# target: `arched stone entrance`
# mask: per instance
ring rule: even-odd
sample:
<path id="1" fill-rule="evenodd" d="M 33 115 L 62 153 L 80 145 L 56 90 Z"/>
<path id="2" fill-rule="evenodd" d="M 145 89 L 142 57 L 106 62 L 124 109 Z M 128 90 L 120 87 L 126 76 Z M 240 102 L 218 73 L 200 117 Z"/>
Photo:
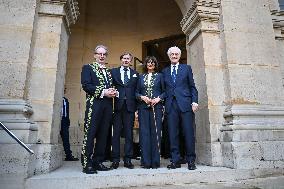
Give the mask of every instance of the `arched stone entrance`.
<path id="1" fill-rule="evenodd" d="M 196 84 L 199 90 L 199 98 L 200 110 L 196 115 L 197 150 L 198 162 L 216 166 L 223 166 L 240 169 L 250 169 L 259 168 L 275 171 L 277 167 L 283 168 L 283 129 L 284 122 L 283 65 L 283 21 L 279 7 L 278 1 L 206 0 L 175 0 L 182 13 L 181 26 L 187 38 L 187 51 L 188 63 L 192 65 Z M 36 156 L 30 156 L 20 147 L 0 130 L 1 182 L 6 187 L 4 182 L 6 177 L 13 175 L 18 180 L 19 186 L 23 186 L 24 179 L 33 175 L 51 171 L 62 164 L 62 149 L 58 141 L 60 117 L 60 109 L 66 70 L 67 55 L 70 26 L 77 19 L 75 0 L 40 0 L 23 0 L 19 1 L 8 0 L 0 4 L 1 12 L 3 16 L 1 23 L 1 57 L 0 66 L 2 73 L 0 77 L 0 120 L 13 131 L 36 152 Z M 92 60 L 91 48 L 102 41 L 96 41 L 89 35 L 85 42 L 72 37 L 70 42 L 82 47 L 88 42 L 88 48 L 76 51 L 84 54 L 83 59 L 76 60 L 76 54 L 73 62 L 80 62 L 79 67 L 76 63 L 74 69 L 81 70 L 81 64 Z M 80 78 L 79 70 L 76 74 L 67 74 L 66 83 L 72 78 Z M 83 13 L 89 6 L 82 0 L 79 4 Z M 75 90 L 81 101 L 84 102 L 84 94 L 79 90 Z M 136 32 L 134 26 L 128 36 L 123 36 L 122 42 Z M 113 49 L 120 49 L 116 46 L 125 46 L 127 50 L 132 48 L 126 44 L 115 44 Z M 87 19 L 80 23 L 81 28 L 86 27 Z M 106 38 L 102 30 L 97 39 Z M 108 0 L 109 6 L 103 7 L 97 6 L 102 10 L 113 5 Z M 79 30 L 83 36 L 90 31 Z M 167 20 L 176 24 L 181 20 Z M 119 51 L 112 56 L 118 58 Z M 112 65 L 116 65 L 116 61 L 113 57 Z M 164 31 L 169 31 L 169 27 L 165 26 Z M 175 1 L 167 1 L 170 5 Z M 74 87 L 80 87 L 78 82 Z M 126 6 L 129 10 L 134 7 Z M 181 30 L 177 26 L 175 31 Z M 82 122 L 83 116 L 78 120 Z M 137 53 L 139 48 L 134 48 Z M 80 104 L 81 109 L 85 104 Z M 106 9 L 104 13 L 110 13 Z"/>
<path id="2" fill-rule="evenodd" d="M 213 19 L 209 15 L 207 20 L 201 22 L 198 17 L 188 26 L 190 13 L 197 10 L 197 4 L 192 1 L 170 0 L 164 1 L 136 1 L 126 0 L 122 2 L 114 1 L 108 1 L 79 1 L 81 15 L 77 23 L 71 29 L 72 33 L 69 43 L 67 69 L 65 83 L 67 90 L 67 96 L 70 100 L 71 112 L 71 126 L 70 130 L 73 147 L 73 151 L 79 156 L 81 148 L 83 126 L 84 122 L 85 94 L 81 89 L 80 80 L 80 73 L 82 65 L 92 61 L 93 59 L 93 50 L 96 45 L 102 43 L 106 45 L 110 48 L 109 67 L 114 67 L 119 65 L 119 55 L 124 51 L 131 51 L 137 58 L 142 59 L 142 47 L 141 43 L 145 41 L 177 34 L 183 33 L 187 34 L 187 48 L 188 64 L 192 65 L 195 76 L 197 86 L 199 90 L 200 110 L 196 115 L 196 144 L 197 158 L 199 163 L 211 165 L 222 165 L 219 134 L 220 127 L 224 121 L 222 113 L 225 107 L 220 98 L 214 102 L 209 102 L 207 94 L 208 90 L 207 88 L 208 84 L 214 88 L 215 87 L 211 80 L 207 80 L 205 73 L 204 51 L 203 50 L 205 45 L 213 45 L 217 50 L 219 47 L 219 34 L 218 23 L 219 15 L 215 15 Z M 199 7 L 212 12 L 219 12 L 220 3 L 206 3 L 199 3 Z M 210 64 L 221 64 L 221 54 L 215 53 L 215 50 L 207 48 L 206 56 L 212 56 L 215 63 L 211 60 Z M 207 30 L 201 30 L 200 26 L 202 23 L 204 27 L 211 25 Z M 201 41 L 211 41 L 215 40 L 209 44 L 205 44 Z M 191 12 L 186 13 L 187 7 L 191 7 Z M 223 70 L 215 67 L 216 70 L 222 74 Z M 223 80 L 221 75 L 219 80 Z M 209 107 L 211 110 L 209 117 Z M 185 16 L 182 21 L 183 13 Z"/>

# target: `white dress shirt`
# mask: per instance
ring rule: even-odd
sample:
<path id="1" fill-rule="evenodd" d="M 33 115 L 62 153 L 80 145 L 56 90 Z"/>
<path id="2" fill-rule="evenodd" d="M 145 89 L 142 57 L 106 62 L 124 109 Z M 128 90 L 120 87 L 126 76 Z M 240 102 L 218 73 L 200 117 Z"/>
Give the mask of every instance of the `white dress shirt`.
<path id="1" fill-rule="evenodd" d="M 171 64 L 171 76 L 173 71 L 173 66 L 175 66 L 176 74 L 179 72 L 177 72 L 179 64 L 180 63 L 175 63 L 177 64 Z"/>
<path id="2" fill-rule="evenodd" d="M 124 66 L 121 66 L 120 69 L 121 79 L 124 85 L 124 74 L 125 70 L 124 72 Z M 127 66 L 127 73 L 129 80 L 130 78 L 130 70 Z"/>

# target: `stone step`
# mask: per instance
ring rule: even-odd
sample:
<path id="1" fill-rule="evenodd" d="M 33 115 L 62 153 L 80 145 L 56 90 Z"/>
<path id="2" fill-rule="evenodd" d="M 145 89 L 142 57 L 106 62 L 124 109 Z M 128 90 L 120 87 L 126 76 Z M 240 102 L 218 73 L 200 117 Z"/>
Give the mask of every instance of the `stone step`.
<path id="1" fill-rule="evenodd" d="M 200 165 L 197 165 L 197 169 L 193 171 L 187 170 L 187 165 L 183 165 L 181 169 L 169 170 L 166 168 L 166 162 L 162 163 L 162 168 L 156 169 L 143 169 L 139 167 L 139 163 L 138 160 L 135 164 L 135 169 L 130 170 L 121 166 L 118 169 L 105 172 L 98 172 L 98 174 L 90 175 L 82 173 L 80 162 L 64 162 L 63 166 L 56 170 L 47 174 L 39 175 L 27 179 L 25 186 L 26 189 L 82 189 L 105 188 L 124 188 L 131 187 L 154 186 L 199 183 L 215 183 L 235 181 L 261 177 L 278 174 L 283 174 L 283 170 L 268 169 L 264 170 L 248 170 L 244 169 L 240 170 L 221 167 L 216 167 Z M 105 163 L 105 165 L 109 165 L 111 163 Z"/>

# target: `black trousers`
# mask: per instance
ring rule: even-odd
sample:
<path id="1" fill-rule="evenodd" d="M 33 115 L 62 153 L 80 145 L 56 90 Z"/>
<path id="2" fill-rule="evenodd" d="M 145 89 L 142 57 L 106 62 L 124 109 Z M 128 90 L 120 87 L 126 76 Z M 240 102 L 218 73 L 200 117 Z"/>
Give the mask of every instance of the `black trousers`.
<path id="1" fill-rule="evenodd" d="M 184 112 L 182 112 L 179 108 L 176 100 L 173 100 L 172 104 L 172 108 L 168 114 L 167 118 L 168 122 L 169 135 L 170 141 L 171 157 L 171 161 L 175 163 L 179 162 L 180 160 L 180 141 L 179 136 L 181 131 L 184 137 L 185 143 L 186 160 L 189 162 L 194 162 L 196 158 L 195 149 L 195 140 L 193 123 L 194 115 L 192 111 Z M 180 124 L 181 128 L 179 126 Z"/>
<path id="2" fill-rule="evenodd" d="M 90 166 L 94 163 L 101 163 L 104 161 L 107 141 L 109 130 L 111 126 L 112 120 L 112 99 L 104 97 L 105 98 L 94 98 L 92 97 L 87 99 L 86 106 L 85 122 L 84 129 L 84 136 L 82 152 L 82 161 L 83 167 Z M 94 139 L 96 139 L 96 142 L 94 146 Z"/>
<path id="3" fill-rule="evenodd" d="M 72 151 L 70 149 L 69 132 L 69 130 L 70 122 L 68 118 L 66 118 L 62 117 L 61 122 L 61 127 L 60 134 L 62 139 L 63 145 L 64 150 L 66 157 L 71 157 L 72 155 Z"/>
<path id="4" fill-rule="evenodd" d="M 119 162 L 120 160 L 120 140 L 121 134 L 123 135 L 125 139 L 124 152 L 124 161 L 130 161 L 133 155 L 133 130 L 135 113 L 134 112 L 130 112 L 127 110 L 126 101 L 125 101 L 121 110 L 115 112 L 114 115 L 113 129 L 112 144 L 112 161 L 115 162 Z"/>

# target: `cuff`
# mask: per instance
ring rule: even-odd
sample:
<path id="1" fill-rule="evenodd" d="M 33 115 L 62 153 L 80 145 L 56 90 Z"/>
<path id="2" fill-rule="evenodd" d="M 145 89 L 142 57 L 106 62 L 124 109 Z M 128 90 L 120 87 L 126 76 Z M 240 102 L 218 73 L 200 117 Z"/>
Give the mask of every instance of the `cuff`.
<path id="1" fill-rule="evenodd" d="M 190 105 L 194 106 L 198 106 L 198 104 L 194 102 Z"/>
<path id="2" fill-rule="evenodd" d="M 101 92 L 100 98 L 103 98 L 105 95 L 105 91 L 108 89 L 103 89 L 102 94 Z"/>

